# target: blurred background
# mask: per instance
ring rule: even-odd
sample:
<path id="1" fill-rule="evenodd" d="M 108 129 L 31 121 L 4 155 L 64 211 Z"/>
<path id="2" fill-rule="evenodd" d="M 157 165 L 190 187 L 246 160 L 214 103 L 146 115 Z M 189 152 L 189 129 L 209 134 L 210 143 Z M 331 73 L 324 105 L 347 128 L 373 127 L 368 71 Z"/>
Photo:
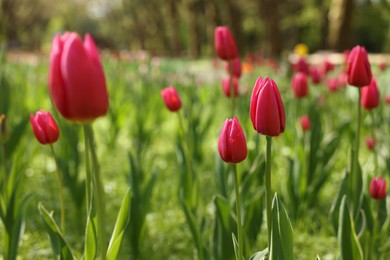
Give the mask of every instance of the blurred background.
<path id="1" fill-rule="evenodd" d="M 215 55 L 213 48 L 214 28 L 218 25 L 229 25 L 238 45 L 241 55 L 250 52 L 260 52 L 264 55 L 277 57 L 287 50 L 292 50 L 297 43 L 305 43 L 311 52 L 322 50 L 343 51 L 357 44 L 364 45 L 370 53 L 390 52 L 390 0 L 243 0 L 239 1 L 229 0 L 70 0 L 63 1 L 43 0 L 0 0 L 0 44 L 10 49 L 18 49 L 40 51 L 47 51 L 54 33 L 66 31 L 90 32 L 100 47 L 115 50 L 127 50 L 132 51 L 145 50 L 154 55 L 198 57 L 207 57 Z"/>

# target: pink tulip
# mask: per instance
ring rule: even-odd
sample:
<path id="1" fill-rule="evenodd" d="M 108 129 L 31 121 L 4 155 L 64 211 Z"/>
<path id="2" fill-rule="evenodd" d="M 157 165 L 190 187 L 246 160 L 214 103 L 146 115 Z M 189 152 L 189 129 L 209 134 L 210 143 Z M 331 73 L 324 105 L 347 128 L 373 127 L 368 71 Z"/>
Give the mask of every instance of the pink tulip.
<path id="1" fill-rule="evenodd" d="M 235 117 L 232 119 L 226 119 L 219 137 L 218 144 L 218 150 L 221 157 L 225 162 L 232 163 L 238 163 L 246 159 L 247 155 L 247 151 L 246 140 L 244 133 L 237 118 Z"/>
<path id="2" fill-rule="evenodd" d="M 370 183 L 370 189 L 369 187 L 371 197 L 377 200 L 381 200 L 385 198 L 386 196 L 386 181 L 380 176 L 377 178 L 373 178 Z"/>
<path id="3" fill-rule="evenodd" d="M 308 87 L 307 78 L 306 74 L 302 73 L 303 72 L 299 72 L 295 74 L 292 79 L 292 86 L 295 98 L 302 98 L 307 96 L 308 94 Z"/>
<path id="4" fill-rule="evenodd" d="M 181 107 L 182 105 L 180 97 L 178 93 L 174 87 L 173 86 L 169 86 L 165 88 L 161 91 L 162 98 L 166 106 L 170 111 L 174 112 L 178 111 Z"/>
<path id="5" fill-rule="evenodd" d="M 351 51 L 348 57 L 347 69 L 348 79 L 348 83 L 353 86 L 360 87 L 366 86 L 366 85 L 370 84 L 371 79 L 372 75 L 367 53 L 364 47 L 356 46 Z"/>
<path id="6" fill-rule="evenodd" d="M 308 116 L 306 115 L 305 115 L 301 117 L 300 116 L 299 121 L 303 131 L 305 132 L 309 130 L 310 130 L 310 120 Z"/>
<path id="7" fill-rule="evenodd" d="M 91 121 L 107 113 L 109 103 L 105 77 L 99 56 L 98 51 L 92 38 L 89 34 L 86 33 L 84 43 L 76 33 L 72 32 L 67 32 L 61 36 L 57 34 L 53 40 L 50 56 L 49 79 L 49 89 L 53 103 L 62 116 L 67 119 L 72 121 L 87 122 Z"/>
<path id="8" fill-rule="evenodd" d="M 42 144 L 50 144 L 54 143 L 58 140 L 59 136 L 59 129 L 54 119 L 50 113 L 42 110 L 40 110 L 36 113 L 35 117 L 32 113 L 30 116 L 30 121 L 33 132 L 37 140 Z"/>
<path id="9" fill-rule="evenodd" d="M 380 99 L 380 95 L 375 78 L 373 76 L 369 85 L 362 88 L 361 97 L 361 104 L 365 109 L 370 110 L 375 108 L 378 107 Z"/>
<path id="10" fill-rule="evenodd" d="M 231 78 L 229 75 L 228 77 L 222 80 L 222 86 L 223 92 L 227 97 L 231 97 L 231 84 L 233 84 L 234 94 L 234 96 L 238 96 L 239 92 L 238 91 L 239 84 L 238 83 L 238 79 L 235 77 L 233 77 L 233 81 L 231 83 Z"/>
<path id="11" fill-rule="evenodd" d="M 264 135 L 273 136 L 277 136 L 284 132 L 285 126 L 285 111 L 283 103 L 277 86 L 273 80 L 267 77 L 263 78 L 259 77 L 256 82 L 252 92 L 250 103 L 250 116 L 254 129 L 259 133 Z"/>
<path id="12" fill-rule="evenodd" d="M 235 41 L 230 32 L 229 28 L 225 26 L 219 26 L 215 28 L 214 36 L 214 40 L 215 50 L 217 54 L 221 59 L 226 60 L 233 60 L 233 59 L 238 57 L 238 52 Z"/>

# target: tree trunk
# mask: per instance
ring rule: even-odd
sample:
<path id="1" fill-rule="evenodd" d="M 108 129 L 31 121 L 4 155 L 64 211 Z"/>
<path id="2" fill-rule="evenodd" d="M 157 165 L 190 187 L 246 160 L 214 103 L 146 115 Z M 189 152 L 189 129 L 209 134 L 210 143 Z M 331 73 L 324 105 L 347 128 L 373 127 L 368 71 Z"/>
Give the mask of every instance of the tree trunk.
<path id="1" fill-rule="evenodd" d="M 201 40 L 200 23 L 202 20 L 200 16 L 201 16 L 202 12 L 202 1 L 200 0 L 192 0 L 188 2 L 189 24 L 189 32 L 190 30 L 189 45 L 190 55 L 193 57 L 197 58 L 200 56 L 201 52 Z"/>
<path id="2" fill-rule="evenodd" d="M 175 56 L 179 56 L 181 53 L 182 49 L 180 37 L 180 33 L 179 22 L 180 20 L 178 12 L 177 0 L 170 0 L 169 3 L 169 10 L 171 21 L 171 46 L 173 53 Z"/>
<path id="3" fill-rule="evenodd" d="M 354 6 L 354 0 L 332 0 L 328 16 L 329 21 L 328 46 L 331 49 L 342 51 L 349 48 L 351 32 L 351 23 Z"/>
<path id="4" fill-rule="evenodd" d="M 279 1 L 269 0 L 259 0 L 259 13 L 262 18 L 265 30 L 266 49 L 271 55 L 276 57 L 280 55 L 282 50 L 281 32 L 279 22 L 280 21 L 279 16 L 279 5 L 280 5 Z"/>
<path id="5" fill-rule="evenodd" d="M 242 22 L 242 15 L 241 11 L 240 6 L 237 2 L 238 1 L 231 0 L 227 0 L 226 3 L 228 10 L 230 21 L 230 26 L 229 26 L 231 30 L 239 51 L 239 54 L 243 46 L 242 27 L 241 28 Z"/>

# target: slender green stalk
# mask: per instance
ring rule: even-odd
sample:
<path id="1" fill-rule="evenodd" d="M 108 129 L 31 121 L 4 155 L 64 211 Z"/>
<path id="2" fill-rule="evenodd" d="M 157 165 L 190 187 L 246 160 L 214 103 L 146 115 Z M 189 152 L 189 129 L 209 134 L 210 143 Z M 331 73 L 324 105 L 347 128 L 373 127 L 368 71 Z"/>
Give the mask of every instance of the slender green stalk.
<path id="1" fill-rule="evenodd" d="M 271 224 L 272 226 L 271 219 L 271 208 L 272 200 L 271 179 L 271 155 L 272 137 L 270 136 L 266 136 L 267 146 L 266 144 L 265 172 L 266 170 L 265 175 L 266 197 L 266 204 L 267 218 L 268 238 L 268 247 L 270 250 L 271 238 Z"/>
<path id="2" fill-rule="evenodd" d="M 235 113 L 235 94 L 234 88 L 233 75 L 233 64 L 232 60 L 230 60 L 228 61 L 230 70 L 229 71 L 230 79 L 229 77 L 229 82 L 230 96 L 232 100 L 232 108 L 231 106 L 232 112 L 231 117 L 234 117 Z"/>
<path id="3" fill-rule="evenodd" d="M 4 195 L 4 200 L 8 205 L 8 175 L 7 160 L 6 151 L 6 147 L 5 143 L 2 142 L 1 148 L 2 146 L 2 152 L 4 172 L 3 177 L 4 175 L 3 184 L 2 182 L 3 188 L 3 193 L 4 191 L 3 197 Z"/>
<path id="4" fill-rule="evenodd" d="M 376 122 L 374 114 L 371 110 L 370 113 L 369 113 L 372 119 L 371 134 L 372 137 L 374 142 L 373 154 L 374 156 L 374 172 L 375 172 L 374 176 L 377 176 L 379 173 L 379 167 L 378 156 L 376 150 L 376 136 L 375 132 L 376 126 Z"/>
<path id="5" fill-rule="evenodd" d="M 191 205 L 189 205 L 192 211 L 196 206 L 197 205 L 192 205 L 193 199 L 193 189 L 197 189 L 194 185 L 195 180 L 194 179 L 195 177 L 192 166 L 192 155 L 190 145 L 190 140 L 189 131 L 186 131 L 181 114 L 182 113 L 177 113 L 178 115 L 178 119 L 181 132 L 181 138 L 184 145 L 183 147 L 184 151 L 184 155 L 187 167 L 186 180 L 187 178 L 188 182 L 185 181 L 184 185 L 185 189 L 184 191 L 185 197 L 186 199 L 190 199 Z"/>
<path id="6" fill-rule="evenodd" d="M 61 218 L 61 222 L 60 224 L 62 233 L 64 234 L 65 232 L 65 214 L 64 197 L 62 180 L 62 176 L 60 170 L 59 164 L 57 158 L 54 148 L 54 147 L 51 143 L 50 145 L 51 150 L 54 160 L 55 160 L 56 168 L 57 181 L 59 190 L 60 201 L 61 213 L 60 211 Z"/>
<path id="7" fill-rule="evenodd" d="M 87 215 L 89 215 L 92 207 L 91 200 L 92 202 L 92 189 L 91 184 L 92 186 L 92 181 L 90 165 L 89 145 L 88 138 L 86 138 L 87 134 L 86 127 L 86 125 L 83 125 L 84 134 L 85 138 L 84 137 L 85 141 L 84 143 L 85 145 L 85 154 L 86 174 L 86 203 Z"/>
<path id="8" fill-rule="evenodd" d="M 96 200 L 98 219 L 97 217 L 99 230 L 98 234 L 99 238 L 100 255 L 100 259 L 104 260 L 106 258 L 107 244 L 105 228 L 105 208 L 104 191 L 102 181 L 100 177 L 99 166 L 95 146 L 92 126 L 89 124 L 84 124 L 84 130 L 86 135 L 85 138 L 88 139 L 88 147 L 91 154 L 92 160 L 92 168 L 91 177 L 92 185 L 94 193 L 94 197 Z"/>
<path id="9" fill-rule="evenodd" d="M 241 216 L 241 208 L 240 203 L 239 184 L 237 170 L 237 165 L 233 163 L 234 182 L 236 201 L 236 206 L 237 224 L 238 242 L 239 250 L 239 254 L 240 260 L 243 259 L 243 246 L 244 248 L 243 241 L 242 227 Z"/>
<path id="10" fill-rule="evenodd" d="M 359 155 L 360 137 L 361 116 L 361 107 L 360 103 L 361 97 L 361 90 L 362 89 L 358 88 L 358 93 L 359 93 L 358 97 L 357 108 L 357 115 L 356 134 L 355 138 L 354 151 L 353 164 L 351 174 L 352 174 L 351 178 L 352 184 L 351 189 L 353 198 L 356 198 L 359 191 L 357 191 L 358 179 L 358 159 Z"/>

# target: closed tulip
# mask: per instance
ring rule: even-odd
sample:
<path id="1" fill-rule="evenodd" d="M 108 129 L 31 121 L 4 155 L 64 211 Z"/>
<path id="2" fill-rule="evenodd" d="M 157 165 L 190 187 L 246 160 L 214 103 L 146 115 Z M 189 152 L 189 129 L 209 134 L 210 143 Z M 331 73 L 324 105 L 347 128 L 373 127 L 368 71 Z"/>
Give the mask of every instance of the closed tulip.
<path id="1" fill-rule="evenodd" d="M 310 120 L 308 116 L 306 115 L 305 115 L 301 117 L 300 116 L 299 121 L 303 131 L 305 132 L 309 130 L 310 130 Z"/>
<path id="2" fill-rule="evenodd" d="M 370 189 L 369 187 L 371 197 L 377 200 L 381 200 L 385 198 L 386 196 L 386 181 L 380 176 L 377 178 L 373 178 L 370 183 Z"/>
<path id="3" fill-rule="evenodd" d="M 348 84 L 358 87 L 362 87 L 370 84 L 371 79 L 372 75 L 367 53 L 364 47 L 359 46 L 355 46 L 351 51 L 348 56 L 347 67 L 348 80 Z"/>
<path id="4" fill-rule="evenodd" d="M 365 109 L 370 110 L 375 108 L 378 107 L 380 99 L 380 96 L 376 81 L 374 77 L 373 76 L 371 82 L 369 85 L 362 88 L 361 99 L 361 104 Z"/>
<path id="5" fill-rule="evenodd" d="M 230 163 L 238 163 L 246 159 L 247 155 L 247 151 L 246 140 L 244 133 L 237 118 L 235 117 L 232 119 L 226 119 L 219 137 L 218 144 L 218 150 L 221 157 L 223 161 Z"/>
<path id="6" fill-rule="evenodd" d="M 299 72 L 295 74 L 292 79 L 292 87 L 294 95 L 297 98 L 302 98 L 307 96 L 308 94 L 308 85 L 307 78 L 306 74 L 302 73 L 303 72 Z"/>
<path id="7" fill-rule="evenodd" d="M 217 26 L 214 33 L 214 38 L 215 50 L 217 54 L 221 59 L 229 61 L 229 60 L 233 60 L 234 58 L 238 57 L 238 52 L 235 41 L 230 32 L 229 28 L 225 26 Z"/>
<path id="8" fill-rule="evenodd" d="M 284 132 L 285 126 L 285 111 L 283 103 L 277 86 L 275 82 L 271 79 L 267 77 L 263 78 L 259 77 L 256 82 L 252 92 L 250 103 L 250 117 L 254 128 L 258 133 L 269 136 L 277 136 Z"/>
<path id="9" fill-rule="evenodd" d="M 311 68 L 310 71 L 310 76 L 313 83 L 313 84 L 317 85 L 321 82 L 322 76 L 322 74 L 319 68 Z"/>
<path id="10" fill-rule="evenodd" d="M 61 36 L 57 35 L 53 40 L 50 56 L 49 79 L 49 89 L 53 103 L 62 116 L 70 121 L 89 122 L 106 114 L 108 109 L 108 96 L 105 77 L 99 56 L 98 51 L 92 38 L 89 34 L 85 34 L 84 43 L 77 34 L 73 32 L 68 32 Z"/>
<path id="11" fill-rule="evenodd" d="M 293 64 L 293 70 L 296 72 L 303 72 L 301 73 L 309 74 L 309 64 L 305 58 L 301 57 Z"/>
<path id="12" fill-rule="evenodd" d="M 228 74 L 230 74 L 232 73 L 234 77 L 240 78 L 241 74 L 241 62 L 239 57 L 236 57 L 238 58 L 234 58 L 231 62 L 226 62 L 225 68 Z"/>
<path id="13" fill-rule="evenodd" d="M 365 140 L 366 144 L 368 150 L 373 151 L 375 147 L 376 141 L 375 143 L 375 139 L 371 137 L 367 137 Z"/>
<path id="14" fill-rule="evenodd" d="M 233 84 L 234 94 L 234 96 L 238 96 L 238 86 L 239 88 L 238 82 L 238 80 L 235 76 L 231 82 L 231 78 L 229 75 L 228 77 L 222 80 L 222 86 L 223 92 L 227 97 L 231 97 L 231 84 Z"/>
<path id="15" fill-rule="evenodd" d="M 42 110 L 40 110 L 36 113 L 35 117 L 32 113 L 30 116 L 30 121 L 32 128 L 34 134 L 37 140 L 42 144 L 50 144 L 54 143 L 58 140 L 59 136 L 59 130 L 57 125 L 54 119 L 50 113 Z"/>
<path id="16" fill-rule="evenodd" d="M 329 78 L 326 83 L 327 83 L 327 87 L 330 92 L 337 92 L 339 88 L 339 83 L 338 78 Z"/>
<path id="17" fill-rule="evenodd" d="M 169 86 L 165 88 L 161 91 L 162 98 L 166 106 L 170 111 L 174 112 L 178 111 L 181 107 L 182 105 L 180 97 L 178 93 L 174 87 L 173 86 Z"/>

